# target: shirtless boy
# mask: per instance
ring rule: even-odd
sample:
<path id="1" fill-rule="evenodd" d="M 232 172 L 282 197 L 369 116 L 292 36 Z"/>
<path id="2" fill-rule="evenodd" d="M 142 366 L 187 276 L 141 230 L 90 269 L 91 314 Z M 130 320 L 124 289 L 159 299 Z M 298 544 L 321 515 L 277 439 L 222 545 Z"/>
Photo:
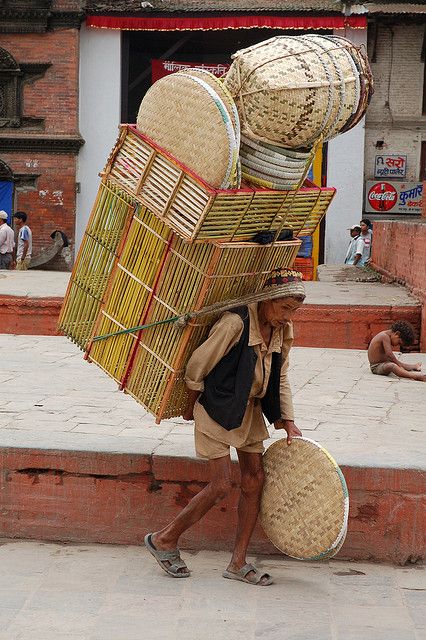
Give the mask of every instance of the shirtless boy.
<path id="1" fill-rule="evenodd" d="M 378 375 L 388 375 L 392 373 L 399 377 L 411 379 L 426 382 L 426 375 L 421 373 L 421 363 L 411 364 L 407 364 L 398 360 L 392 350 L 400 350 L 402 345 L 408 346 L 414 343 L 415 337 L 415 333 L 413 328 L 408 322 L 400 321 L 393 324 L 390 329 L 379 333 L 371 340 L 368 350 L 368 355 L 371 372 Z"/>

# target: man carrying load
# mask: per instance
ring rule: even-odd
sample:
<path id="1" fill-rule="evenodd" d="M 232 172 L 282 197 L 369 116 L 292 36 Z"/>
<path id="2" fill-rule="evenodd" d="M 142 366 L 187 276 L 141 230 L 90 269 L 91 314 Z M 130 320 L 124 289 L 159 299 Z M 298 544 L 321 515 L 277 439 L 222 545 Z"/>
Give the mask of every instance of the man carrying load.
<path id="1" fill-rule="evenodd" d="M 229 565 L 223 573 L 224 577 L 262 586 L 270 585 L 273 578 L 246 561 L 246 553 L 258 516 L 264 479 L 262 460 L 263 442 L 269 435 L 263 415 L 277 429 L 284 429 L 287 433 L 287 442 L 302 434 L 295 424 L 290 387 L 287 376 L 290 349 L 293 341 L 292 319 L 306 297 L 301 273 L 286 269 L 276 269 L 265 283 L 265 300 L 226 311 L 212 328 L 206 341 L 192 354 L 186 369 L 186 382 L 188 390 L 188 403 L 183 416 L 187 420 L 195 419 L 195 444 L 197 455 L 208 460 L 211 480 L 163 530 L 145 535 L 145 545 L 163 569 L 170 575 L 178 578 L 189 577 L 190 573 L 178 550 L 178 540 L 185 531 L 200 520 L 212 507 L 223 499 L 231 488 L 231 470 L 230 447 L 236 447 L 241 474 L 241 491 L 238 508 L 238 521 L 234 549 Z"/>

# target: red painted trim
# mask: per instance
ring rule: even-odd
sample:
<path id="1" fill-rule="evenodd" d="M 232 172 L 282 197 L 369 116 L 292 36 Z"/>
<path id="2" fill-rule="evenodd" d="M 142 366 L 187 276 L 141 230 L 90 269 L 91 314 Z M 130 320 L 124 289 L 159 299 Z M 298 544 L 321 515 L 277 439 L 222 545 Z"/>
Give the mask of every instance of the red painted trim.
<path id="1" fill-rule="evenodd" d="M 314 29 L 343 29 L 348 28 L 367 29 L 367 20 L 365 16 L 301 16 L 294 17 L 287 16 L 254 15 L 232 16 L 186 17 L 127 17 L 99 16 L 87 16 L 86 23 L 87 27 L 126 30 L 174 31 L 241 29 L 261 28 L 301 30 Z"/>

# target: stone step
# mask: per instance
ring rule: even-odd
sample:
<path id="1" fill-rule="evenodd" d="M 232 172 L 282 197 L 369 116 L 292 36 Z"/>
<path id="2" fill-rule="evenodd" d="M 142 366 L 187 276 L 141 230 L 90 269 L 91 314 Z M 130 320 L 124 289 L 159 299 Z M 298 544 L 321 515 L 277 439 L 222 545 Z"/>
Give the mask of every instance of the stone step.
<path id="1" fill-rule="evenodd" d="M 408 320 L 420 332 L 421 314 L 421 304 L 401 286 L 376 282 L 330 281 L 306 282 L 307 297 L 304 305 L 297 314 L 295 321 L 296 345 L 310 347 L 347 348 L 365 349 L 375 333 L 387 328 L 397 320 Z M 70 274 L 60 272 L 30 271 L 26 272 L 0 272 L 0 326 L 3 333 L 30 335 L 57 335 L 57 322 Z"/>
<path id="2" fill-rule="evenodd" d="M 209 481 L 207 464 L 194 455 L 192 424 L 177 418 L 157 424 L 134 400 L 118 391 L 115 383 L 98 368 L 85 362 L 80 351 L 63 337 L 1 335 L 0 346 L 2 356 L 0 414 L 0 536 L 49 540 L 141 544 L 146 532 L 162 527 Z M 364 351 L 335 349 L 293 348 L 291 356 L 291 379 L 297 422 L 304 434 L 326 447 L 345 473 L 351 500 L 348 535 L 339 557 L 353 559 L 371 559 L 402 564 L 417 561 L 425 556 L 424 531 L 425 459 L 425 426 L 426 400 L 423 383 L 371 375 Z M 181 539 L 185 548 L 230 549 L 234 538 L 238 492 L 237 488 Z M 273 553 L 274 549 L 258 524 L 250 547 L 253 553 Z M 233 466 L 234 481 L 238 485 L 239 474 L 236 462 Z M 426 353 L 416 355 L 426 369 Z M 271 430 L 272 440 L 283 435 Z M 415 356 L 401 356 L 409 361 Z"/>

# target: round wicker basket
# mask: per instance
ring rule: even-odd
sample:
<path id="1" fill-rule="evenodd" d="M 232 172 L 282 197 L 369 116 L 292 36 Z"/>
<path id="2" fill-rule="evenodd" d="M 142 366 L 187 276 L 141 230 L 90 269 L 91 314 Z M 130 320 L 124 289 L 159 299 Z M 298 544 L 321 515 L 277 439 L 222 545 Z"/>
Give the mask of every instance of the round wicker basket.
<path id="1" fill-rule="evenodd" d="M 264 454 L 264 465 L 266 477 L 260 512 L 261 522 L 267 536 L 276 547 L 287 555 L 298 559 L 315 560 L 330 557 L 342 546 L 346 534 L 349 508 L 349 498 L 345 480 L 339 467 L 327 451 L 317 443 L 309 439 L 300 437 L 293 439 L 291 446 L 287 445 L 286 439 L 281 439 L 273 443 Z"/>
<path id="2" fill-rule="evenodd" d="M 249 137 L 268 143 L 295 149 L 312 146 L 320 136 L 329 139 L 338 134 L 358 108 L 360 100 L 360 75 L 351 50 L 356 48 L 343 38 L 316 36 L 279 36 L 237 52 L 233 57 L 234 61 L 225 78 L 225 83 L 236 102 L 240 117 L 242 132 Z M 363 65 L 368 67 L 368 61 L 364 58 Z M 363 57 L 359 51 L 358 58 Z"/>
<path id="3" fill-rule="evenodd" d="M 176 73 L 160 79 L 149 89 L 141 103 L 137 119 L 137 128 L 173 155 L 181 162 L 214 187 L 227 188 L 236 182 L 238 147 L 235 131 L 227 109 L 217 92 L 206 82 L 200 78 L 186 74 Z"/>

